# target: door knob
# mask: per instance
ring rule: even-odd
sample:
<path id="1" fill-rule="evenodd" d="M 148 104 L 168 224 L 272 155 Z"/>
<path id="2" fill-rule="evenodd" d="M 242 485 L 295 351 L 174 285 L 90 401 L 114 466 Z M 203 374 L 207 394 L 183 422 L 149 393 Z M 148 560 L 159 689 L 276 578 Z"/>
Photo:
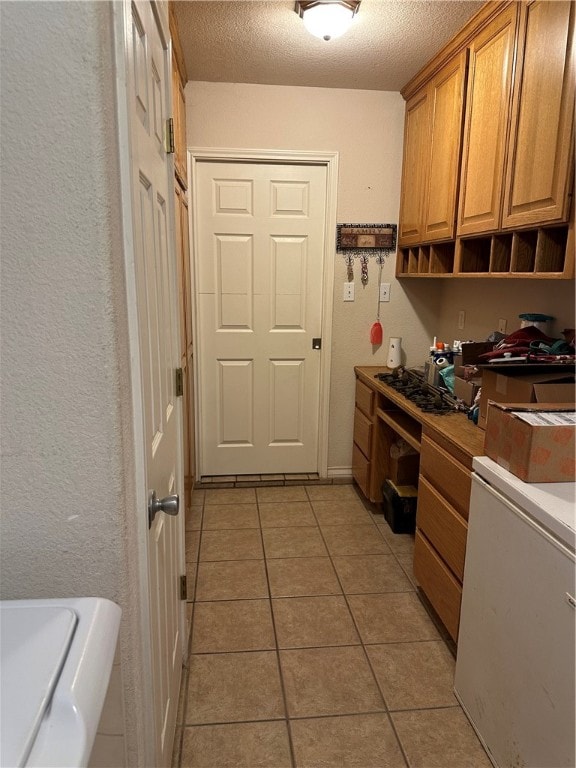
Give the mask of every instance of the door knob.
<path id="1" fill-rule="evenodd" d="M 178 494 L 173 494 L 158 500 L 158 498 L 155 491 L 151 491 L 149 495 L 148 506 L 148 516 L 149 526 L 150 528 L 157 513 L 161 511 L 167 514 L 174 516 L 178 514 L 179 510 L 179 498 Z"/>

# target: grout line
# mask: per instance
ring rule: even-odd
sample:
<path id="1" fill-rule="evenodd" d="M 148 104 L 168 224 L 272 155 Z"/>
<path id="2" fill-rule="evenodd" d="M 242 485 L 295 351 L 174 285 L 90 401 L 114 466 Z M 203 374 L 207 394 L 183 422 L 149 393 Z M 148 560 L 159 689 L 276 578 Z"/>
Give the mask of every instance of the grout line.
<path id="1" fill-rule="evenodd" d="M 260 527 L 260 534 L 264 558 L 264 565 L 268 590 L 268 595 L 269 607 L 274 635 L 276 659 L 281 689 L 285 715 L 285 721 L 287 730 L 292 767 L 296 768 L 296 759 L 291 727 L 290 724 L 288 703 L 283 672 L 282 669 L 277 631 L 275 617 L 272 600 L 272 592 L 269 575 L 265 548 L 263 531 L 261 523 L 258 495 L 257 493 L 257 510 Z"/>
<path id="2" fill-rule="evenodd" d="M 377 690 L 379 693 L 384 707 L 384 711 L 395 737 L 406 766 L 410 765 L 405 751 L 391 717 L 385 695 L 378 681 L 374 670 L 371 663 L 357 623 L 349 602 L 348 597 L 345 591 L 334 563 L 330 554 L 333 567 L 341 587 L 343 596 L 350 616 L 359 639 L 363 653 Z M 382 533 L 375 524 L 375 527 L 382 539 L 385 539 Z M 328 545 L 321 530 L 321 534 L 329 553 Z"/>

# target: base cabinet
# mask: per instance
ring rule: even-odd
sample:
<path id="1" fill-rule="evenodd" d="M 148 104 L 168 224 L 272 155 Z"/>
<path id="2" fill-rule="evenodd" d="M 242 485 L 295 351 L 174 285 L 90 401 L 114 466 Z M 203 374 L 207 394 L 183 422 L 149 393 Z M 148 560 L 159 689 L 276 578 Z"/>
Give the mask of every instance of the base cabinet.
<path id="1" fill-rule="evenodd" d="M 371 468 L 374 450 L 373 444 L 375 411 L 375 392 L 361 381 L 356 379 L 354 429 L 352 463 L 352 475 L 364 495 L 373 502 L 377 500 L 372 489 L 372 475 Z"/>
<path id="2" fill-rule="evenodd" d="M 462 455 L 450 453 L 448 444 L 444 441 L 442 446 L 431 434 L 425 432 L 422 437 L 416 525 L 417 525 L 414 559 L 414 573 L 422 589 L 453 639 L 457 641 L 468 528 L 467 524 L 471 485 L 471 469 L 462 462 Z"/>
<path id="3" fill-rule="evenodd" d="M 421 532 L 417 529 L 415 538 L 413 571 L 416 579 L 452 638 L 456 641 L 458 634 L 462 592 L 462 585 L 453 575 L 435 549 Z"/>
<path id="4" fill-rule="evenodd" d="M 352 468 L 354 480 L 366 498 L 373 502 L 382 502 L 382 487 L 386 479 L 397 480 L 398 467 L 394 461 L 392 448 L 400 439 L 412 449 L 412 454 L 403 455 L 410 460 L 411 468 L 406 481 L 397 484 L 418 485 L 415 542 L 413 569 L 420 588 L 453 639 L 457 641 L 466 551 L 473 457 L 483 455 L 484 433 L 461 413 L 438 415 L 427 414 L 376 377 L 385 369 L 359 366 L 355 368 L 356 388 Z"/>

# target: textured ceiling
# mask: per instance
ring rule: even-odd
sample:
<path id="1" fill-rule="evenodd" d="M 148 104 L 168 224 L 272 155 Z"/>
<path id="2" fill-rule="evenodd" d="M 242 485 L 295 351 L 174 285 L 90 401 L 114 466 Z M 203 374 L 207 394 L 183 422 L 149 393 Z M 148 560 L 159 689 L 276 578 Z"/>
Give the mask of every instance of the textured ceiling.
<path id="1" fill-rule="evenodd" d="M 294 2 L 289 0 L 178 0 L 174 4 L 177 22 L 189 80 L 399 91 L 484 3 L 467 0 L 363 0 L 352 27 L 343 37 L 326 42 L 311 36 L 294 10 Z"/>

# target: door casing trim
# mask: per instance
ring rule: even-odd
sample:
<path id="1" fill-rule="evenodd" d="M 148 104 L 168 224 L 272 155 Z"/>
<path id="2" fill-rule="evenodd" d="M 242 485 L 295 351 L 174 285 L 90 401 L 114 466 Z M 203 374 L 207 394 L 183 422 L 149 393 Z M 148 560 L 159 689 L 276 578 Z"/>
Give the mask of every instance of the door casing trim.
<path id="1" fill-rule="evenodd" d="M 328 474 L 329 400 L 330 392 L 334 269 L 339 152 L 313 151 L 272 150 L 189 147 L 187 151 L 188 159 L 188 176 L 190 180 L 190 229 L 193 314 L 194 320 L 193 327 L 194 349 L 200 349 L 197 338 L 198 326 L 196 287 L 196 275 L 198 251 L 197 232 L 198 215 L 195 194 L 197 187 L 197 167 L 200 162 L 276 163 L 325 166 L 327 174 L 326 191 L 326 209 L 324 239 L 324 256 L 322 290 L 322 345 L 320 367 L 318 449 L 317 465 L 320 477 L 326 478 Z M 200 460 L 199 419 L 195 417 L 195 475 L 199 478 Z M 196 366 L 194 366 L 194 408 L 197 415 L 199 406 L 199 379 Z"/>

